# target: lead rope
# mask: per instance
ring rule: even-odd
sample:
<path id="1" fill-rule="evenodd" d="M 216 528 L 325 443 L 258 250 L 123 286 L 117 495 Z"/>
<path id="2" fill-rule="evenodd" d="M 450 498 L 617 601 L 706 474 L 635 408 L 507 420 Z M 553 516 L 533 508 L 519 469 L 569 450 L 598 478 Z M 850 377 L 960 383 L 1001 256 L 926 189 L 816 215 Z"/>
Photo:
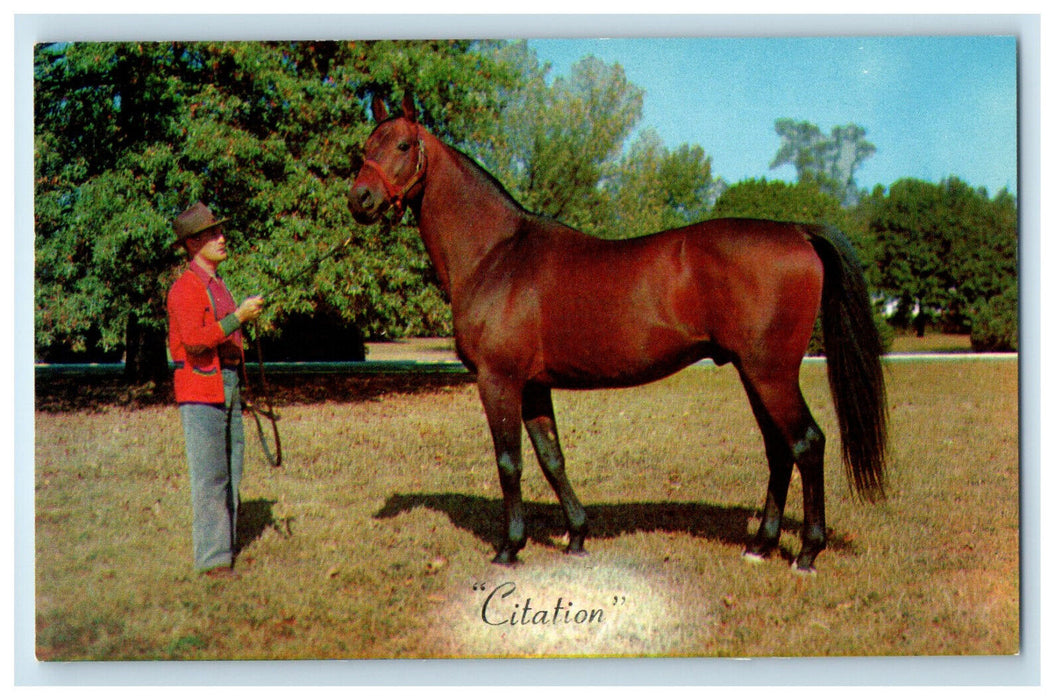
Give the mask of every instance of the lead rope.
<path id="1" fill-rule="evenodd" d="M 282 462 L 282 447 L 278 424 L 280 417 L 276 412 L 272 404 L 266 383 L 263 356 L 258 325 L 254 323 L 253 341 L 256 350 L 260 389 L 258 393 L 265 403 L 265 410 L 260 410 L 255 401 L 244 401 L 245 406 L 253 417 L 265 457 L 270 466 L 279 467 Z M 273 438 L 271 448 L 261 421 L 263 417 L 269 421 Z M 246 363 L 242 363 L 244 385 L 249 387 L 247 376 Z"/>
<path id="2" fill-rule="evenodd" d="M 254 419 L 259 439 L 266 459 L 271 466 L 278 467 L 282 464 L 282 444 L 278 424 L 280 417 L 274 407 L 267 387 L 263 353 L 261 347 L 261 335 L 256 321 L 253 325 L 253 338 L 257 359 L 259 383 L 259 396 L 265 404 L 265 410 L 260 409 L 254 400 L 245 400 L 244 404 Z M 271 288 L 261 296 L 265 297 L 271 295 L 290 284 L 325 260 L 335 255 L 353 241 L 353 235 L 332 248 L 326 254 L 306 265 L 294 275 Z M 273 437 L 271 446 L 262 423 L 262 418 L 268 419 Z M 241 364 L 244 385 L 249 388 L 250 384 L 247 377 L 246 363 Z"/>

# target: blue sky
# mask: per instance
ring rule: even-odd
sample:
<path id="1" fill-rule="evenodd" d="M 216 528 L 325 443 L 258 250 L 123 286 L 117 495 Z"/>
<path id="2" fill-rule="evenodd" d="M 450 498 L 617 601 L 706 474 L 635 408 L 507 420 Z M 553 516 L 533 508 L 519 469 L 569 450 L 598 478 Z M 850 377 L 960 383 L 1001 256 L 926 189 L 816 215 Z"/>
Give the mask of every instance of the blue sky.
<path id="1" fill-rule="evenodd" d="M 1017 103 L 1016 42 L 1012 36 L 920 37 L 781 38 L 547 39 L 528 42 L 541 61 L 553 65 L 552 76 L 567 75 L 571 65 L 588 54 L 623 65 L 628 80 L 644 90 L 643 119 L 636 129 L 653 128 L 670 148 L 683 143 L 699 144 L 712 159 L 713 173 L 731 184 L 747 178 L 795 179 L 792 166 L 768 168 L 781 143 L 773 128 L 776 118 L 789 118 L 814 123 L 826 134 L 834 127 L 854 123 L 863 127 L 878 151 L 855 172 L 860 188 L 888 185 L 905 176 L 936 182 L 953 174 L 993 195 L 1004 187 L 1017 194 Z"/>

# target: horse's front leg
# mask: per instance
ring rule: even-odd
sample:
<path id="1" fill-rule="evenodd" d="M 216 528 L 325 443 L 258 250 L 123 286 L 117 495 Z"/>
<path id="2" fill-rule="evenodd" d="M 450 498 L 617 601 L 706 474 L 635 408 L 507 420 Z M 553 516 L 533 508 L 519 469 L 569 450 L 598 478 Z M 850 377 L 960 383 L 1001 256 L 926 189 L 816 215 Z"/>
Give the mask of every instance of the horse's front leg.
<path id="1" fill-rule="evenodd" d="M 517 553 L 525 546 L 527 537 L 523 502 L 521 492 L 521 388 L 512 382 L 481 372 L 477 382 L 494 444 L 499 475 L 503 496 L 505 537 L 493 562 L 499 564 L 514 564 L 517 560 Z"/>
<path id="2" fill-rule="evenodd" d="M 555 417 L 549 388 L 535 384 L 530 384 L 524 389 L 523 418 L 543 472 L 558 498 L 563 510 L 569 535 L 569 542 L 566 551 L 571 554 L 585 554 L 584 543 L 587 532 L 587 519 L 585 510 L 579 501 L 566 475 L 564 458 L 558 438 Z"/>

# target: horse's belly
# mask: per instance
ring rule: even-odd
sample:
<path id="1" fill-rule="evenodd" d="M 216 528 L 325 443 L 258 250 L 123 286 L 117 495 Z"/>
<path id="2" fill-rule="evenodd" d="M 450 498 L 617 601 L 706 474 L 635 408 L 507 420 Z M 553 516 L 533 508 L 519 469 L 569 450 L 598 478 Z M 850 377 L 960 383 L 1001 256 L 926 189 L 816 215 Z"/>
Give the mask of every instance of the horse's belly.
<path id="1" fill-rule="evenodd" d="M 544 362 L 538 381 L 560 388 L 586 388 L 635 386 L 664 378 L 699 360 L 713 355 L 711 344 L 691 338 L 673 329 L 659 328 L 642 329 L 638 332 L 624 331 L 606 326 L 574 327 L 545 340 L 542 350 Z"/>

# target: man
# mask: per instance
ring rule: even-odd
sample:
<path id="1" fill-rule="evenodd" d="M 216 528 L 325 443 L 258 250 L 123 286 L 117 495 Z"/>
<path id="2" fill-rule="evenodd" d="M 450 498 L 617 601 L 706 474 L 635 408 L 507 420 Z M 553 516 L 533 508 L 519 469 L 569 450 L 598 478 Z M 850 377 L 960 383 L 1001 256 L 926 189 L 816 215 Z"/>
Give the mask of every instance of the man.
<path id="1" fill-rule="evenodd" d="M 249 297 L 237 306 L 218 273 L 218 265 L 228 258 L 222 225 L 227 219 L 218 220 L 201 201 L 178 216 L 173 227 L 177 238 L 171 246 L 186 250 L 191 263 L 171 287 L 167 299 L 170 354 L 175 363 L 174 388 L 185 436 L 186 455 L 190 471 L 193 512 L 193 543 L 195 568 L 212 578 L 236 578 L 233 568 L 240 480 L 242 476 L 244 439 L 239 387 L 240 368 L 244 360 L 241 326 L 258 318 L 264 302 L 260 296 Z"/>

